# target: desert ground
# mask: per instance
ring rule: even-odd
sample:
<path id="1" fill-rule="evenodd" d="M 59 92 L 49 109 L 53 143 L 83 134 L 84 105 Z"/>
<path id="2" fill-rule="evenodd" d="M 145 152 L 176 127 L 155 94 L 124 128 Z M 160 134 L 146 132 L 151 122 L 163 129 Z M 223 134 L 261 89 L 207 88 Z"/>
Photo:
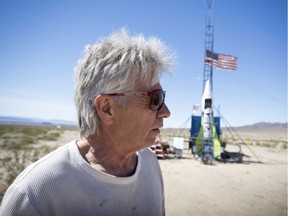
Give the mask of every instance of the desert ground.
<path id="1" fill-rule="evenodd" d="M 264 137 L 257 132 L 258 142 L 252 132 L 245 139 L 252 142 L 248 145 L 241 145 L 242 154 L 244 155 L 242 163 L 236 163 L 229 161 L 227 163 L 215 161 L 213 165 L 203 165 L 200 160 L 196 159 L 188 148 L 188 144 L 185 142 L 182 158 L 176 158 L 174 154 L 170 153 L 165 155 L 165 159 L 158 159 L 163 173 L 165 188 L 165 195 L 166 215 L 170 216 L 207 215 L 239 215 L 243 216 L 266 215 L 272 215 L 287 216 L 287 148 L 281 147 L 282 143 L 287 143 L 287 131 L 279 133 L 279 141 L 277 145 L 273 141 L 273 145 L 261 145 Z M 74 130 L 64 130 L 56 141 L 40 141 L 33 146 L 46 145 L 56 148 L 74 139 L 78 138 L 78 132 Z M 226 147 L 226 151 L 235 152 L 239 152 L 239 146 L 234 143 L 228 143 Z M 171 137 L 166 136 L 164 131 L 163 136 L 166 142 L 172 146 Z M 273 139 L 265 137 L 265 141 Z M 274 138 L 276 133 L 271 133 Z M 244 131 L 241 136 L 245 135 Z"/>
<path id="2" fill-rule="evenodd" d="M 287 154 L 286 150 L 272 150 L 266 147 L 252 147 L 253 151 L 257 155 L 258 159 L 255 158 L 251 152 L 243 147 L 242 152 L 250 157 L 244 157 L 242 163 L 224 163 L 216 162 L 211 166 L 202 164 L 200 161 L 195 159 L 188 150 L 184 150 L 183 159 L 172 159 L 160 160 L 160 163 L 164 178 L 166 195 L 166 207 L 167 215 L 240 215 L 244 216 L 261 215 L 287 215 Z M 236 149 L 233 145 L 230 150 L 234 151 Z"/>

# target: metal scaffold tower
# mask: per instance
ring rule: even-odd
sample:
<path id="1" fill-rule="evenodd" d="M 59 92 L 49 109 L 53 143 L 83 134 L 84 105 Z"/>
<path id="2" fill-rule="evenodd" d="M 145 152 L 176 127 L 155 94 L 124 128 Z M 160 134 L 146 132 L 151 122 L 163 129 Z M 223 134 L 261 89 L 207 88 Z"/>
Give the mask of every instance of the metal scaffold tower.
<path id="1" fill-rule="evenodd" d="M 230 55 L 214 53 L 214 0 L 206 0 L 206 17 L 205 38 L 205 42 L 204 46 L 205 50 L 203 78 L 203 89 L 201 107 L 201 116 L 192 115 L 191 123 L 190 138 L 189 144 L 195 157 L 201 159 L 203 163 L 209 165 L 213 165 L 213 160 L 221 160 L 222 154 L 224 152 L 220 152 L 226 147 L 221 142 L 220 116 L 214 116 L 213 111 L 214 108 L 213 103 L 213 67 L 218 69 L 229 70 L 237 70 L 237 57 Z M 239 157 L 241 161 L 242 159 L 241 150 L 240 148 Z"/>
<path id="2" fill-rule="evenodd" d="M 205 39 L 205 57 L 206 55 L 206 50 L 208 50 L 212 52 L 213 54 L 214 35 L 214 0 L 207 0 L 206 20 Z M 205 64 L 205 60 L 204 62 L 204 66 L 203 81 L 203 91 L 204 93 L 205 84 L 207 80 L 210 80 L 211 86 L 211 90 L 213 90 L 213 66 L 209 64 Z"/>

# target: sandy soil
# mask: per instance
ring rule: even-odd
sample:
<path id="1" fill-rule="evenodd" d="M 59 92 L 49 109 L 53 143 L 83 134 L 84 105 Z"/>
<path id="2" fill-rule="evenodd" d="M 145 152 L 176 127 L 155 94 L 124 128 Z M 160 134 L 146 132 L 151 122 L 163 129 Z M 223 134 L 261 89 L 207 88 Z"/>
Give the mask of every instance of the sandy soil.
<path id="1" fill-rule="evenodd" d="M 182 159 L 176 159 L 173 155 L 169 155 L 165 160 L 159 160 L 163 175 L 165 184 L 166 216 L 211 215 L 239 215 L 243 216 L 262 215 L 272 215 L 287 216 L 287 150 L 252 146 L 246 147 L 242 146 L 242 153 L 248 156 L 243 158 L 243 163 L 224 163 L 216 162 L 211 166 L 202 164 L 199 160 L 196 160 L 186 146 L 184 150 Z M 65 131 L 58 141 L 41 143 L 43 144 L 58 147 L 74 139 L 78 138 L 78 133 L 74 131 Z M 227 145 L 226 151 L 238 151 L 238 146 Z"/>
<path id="2" fill-rule="evenodd" d="M 192 156 L 188 149 L 184 150 L 183 155 L 183 159 L 174 159 L 159 160 L 162 170 L 165 182 L 166 202 L 166 212 L 168 216 L 177 215 L 181 216 L 192 215 L 239 215 L 243 216 L 262 215 L 287 215 L 287 150 L 275 150 L 263 147 L 249 146 L 249 149 L 243 146 L 241 152 L 250 157 L 243 157 L 243 163 L 224 163 L 216 162 L 211 166 L 203 164 Z M 237 151 L 238 147 L 228 145 L 226 151 Z"/>

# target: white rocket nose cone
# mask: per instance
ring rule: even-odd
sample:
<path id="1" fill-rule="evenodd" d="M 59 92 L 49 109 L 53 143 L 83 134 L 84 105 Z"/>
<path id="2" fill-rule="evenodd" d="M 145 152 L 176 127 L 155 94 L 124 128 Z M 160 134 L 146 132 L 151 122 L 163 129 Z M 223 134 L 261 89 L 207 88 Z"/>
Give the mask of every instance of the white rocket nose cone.
<path id="1" fill-rule="evenodd" d="M 205 84 L 204 92 L 203 93 L 203 97 L 207 99 L 207 98 L 212 99 L 211 86 L 210 80 L 207 80 Z"/>

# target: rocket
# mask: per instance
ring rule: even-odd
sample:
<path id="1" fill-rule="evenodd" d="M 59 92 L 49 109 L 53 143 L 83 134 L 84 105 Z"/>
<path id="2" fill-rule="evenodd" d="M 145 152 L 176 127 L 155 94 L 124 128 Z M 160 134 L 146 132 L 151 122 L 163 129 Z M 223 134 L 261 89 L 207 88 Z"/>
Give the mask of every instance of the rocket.
<path id="1" fill-rule="evenodd" d="M 213 105 L 213 100 L 212 93 L 211 82 L 212 81 L 208 80 L 203 84 L 205 84 L 203 93 L 202 97 L 201 112 L 202 110 L 201 119 L 201 124 L 196 140 L 196 147 L 195 151 L 196 151 L 195 157 L 197 158 L 201 158 L 201 159 L 204 164 L 211 165 L 213 164 L 214 159 L 218 159 L 221 155 L 221 144 L 214 124 Z"/>
<path id="2" fill-rule="evenodd" d="M 212 102 L 212 98 L 211 85 L 210 80 L 207 80 L 205 84 L 204 93 L 203 91 L 202 100 L 202 124 L 204 132 L 204 140 L 208 141 L 211 140 L 212 136 L 212 127 L 213 113 Z"/>
<path id="3" fill-rule="evenodd" d="M 202 160 L 204 164 L 210 164 L 210 166 L 213 162 L 214 158 L 213 152 L 214 150 L 213 148 L 214 146 L 212 138 L 213 122 L 213 111 L 212 100 L 213 102 L 211 84 L 210 80 L 207 80 L 205 84 L 204 93 L 203 91 L 202 100 L 202 120 L 203 134 L 202 155 Z"/>

